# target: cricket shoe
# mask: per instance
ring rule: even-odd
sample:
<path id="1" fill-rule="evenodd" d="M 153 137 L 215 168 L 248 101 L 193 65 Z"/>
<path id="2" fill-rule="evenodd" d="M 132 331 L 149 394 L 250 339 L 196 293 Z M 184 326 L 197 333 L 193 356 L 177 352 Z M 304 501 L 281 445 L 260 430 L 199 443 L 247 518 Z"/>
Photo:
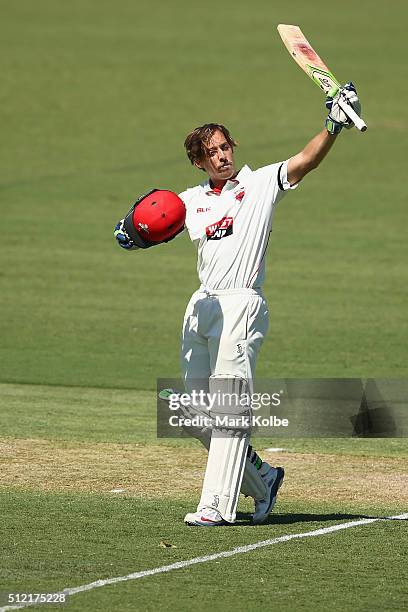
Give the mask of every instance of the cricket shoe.
<path id="1" fill-rule="evenodd" d="M 217 510 L 210 508 L 204 508 L 196 512 L 186 514 L 184 521 L 187 525 L 194 526 L 210 527 L 227 525 L 228 523 L 225 521 Z"/>
<path id="2" fill-rule="evenodd" d="M 261 500 L 255 500 L 255 511 L 252 518 L 253 524 L 260 524 L 266 521 L 276 502 L 278 491 L 283 482 L 284 476 L 284 469 L 280 467 L 275 468 L 264 462 L 260 469 L 261 474 L 260 474 L 266 485 L 268 493 L 265 499 Z M 264 474 L 261 472 L 265 471 Z"/>

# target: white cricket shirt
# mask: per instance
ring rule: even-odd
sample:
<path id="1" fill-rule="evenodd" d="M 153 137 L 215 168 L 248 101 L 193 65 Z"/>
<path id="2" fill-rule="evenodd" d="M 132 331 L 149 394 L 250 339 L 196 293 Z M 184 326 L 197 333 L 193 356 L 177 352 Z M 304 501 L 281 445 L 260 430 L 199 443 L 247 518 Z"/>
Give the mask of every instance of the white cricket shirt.
<path id="1" fill-rule="evenodd" d="M 204 288 L 216 290 L 247 288 L 260 288 L 264 282 L 265 272 L 265 256 L 271 230 L 274 208 L 286 191 L 297 186 L 291 186 L 287 179 L 287 161 L 261 167 L 253 172 L 247 165 L 242 168 L 235 178 L 227 181 L 219 195 L 211 188 L 209 180 L 179 194 L 186 207 L 186 227 L 192 241 L 196 244 L 198 251 L 197 271 L 201 284 Z"/>

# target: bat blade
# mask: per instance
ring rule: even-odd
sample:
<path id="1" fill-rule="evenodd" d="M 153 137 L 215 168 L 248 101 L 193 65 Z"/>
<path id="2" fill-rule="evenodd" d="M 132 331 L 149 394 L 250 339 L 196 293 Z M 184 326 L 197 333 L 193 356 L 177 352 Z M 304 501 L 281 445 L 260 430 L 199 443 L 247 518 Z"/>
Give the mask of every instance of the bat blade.
<path id="1" fill-rule="evenodd" d="M 295 25 L 279 24 L 277 28 L 280 35 L 287 49 L 294 60 L 327 95 L 334 96 L 340 87 L 339 82 L 318 55 L 304 35 L 299 27 Z M 357 115 L 352 107 L 344 102 L 340 105 L 344 111 L 360 131 L 365 131 L 367 127 L 364 121 Z"/>
<path id="2" fill-rule="evenodd" d="M 297 63 L 313 80 L 326 94 L 334 95 L 340 87 L 340 84 L 312 47 L 298 26 L 294 25 L 280 24 L 277 29 L 286 47 L 293 58 Z"/>

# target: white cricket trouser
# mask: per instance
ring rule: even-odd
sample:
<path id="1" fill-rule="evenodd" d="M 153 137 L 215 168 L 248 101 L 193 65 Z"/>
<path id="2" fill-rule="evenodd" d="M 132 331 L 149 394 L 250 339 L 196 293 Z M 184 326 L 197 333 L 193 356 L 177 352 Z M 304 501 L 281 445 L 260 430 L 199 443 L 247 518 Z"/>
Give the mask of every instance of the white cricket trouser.
<path id="1" fill-rule="evenodd" d="M 246 382 L 248 394 L 253 390 L 253 381 L 258 353 L 268 328 L 268 310 L 266 302 L 260 290 L 254 289 L 212 290 L 201 288 L 193 294 L 187 307 L 184 319 L 181 353 L 181 367 L 186 390 L 189 394 L 194 390 L 201 389 L 207 392 L 218 389 L 218 382 L 227 379 Z M 250 436 L 237 432 L 228 435 L 218 432 L 213 432 L 211 440 L 202 494 L 198 508 L 209 507 L 217 509 L 226 521 L 235 522 L 236 509 L 244 471 L 248 478 L 250 469 L 254 469 L 246 457 Z M 198 437 L 208 447 L 210 432 Z M 259 478 L 258 474 L 253 474 L 255 481 Z"/>
<path id="2" fill-rule="evenodd" d="M 187 306 L 183 324 L 181 355 L 181 369 L 187 392 L 189 392 L 189 381 L 207 379 L 212 375 L 235 375 L 251 382 L 254 376 L 258 353 L 268 328 L 269 321 L 267 304 L 260 290 L 253 289 L 210 290 L 200 288 L 192 296 Z"/>

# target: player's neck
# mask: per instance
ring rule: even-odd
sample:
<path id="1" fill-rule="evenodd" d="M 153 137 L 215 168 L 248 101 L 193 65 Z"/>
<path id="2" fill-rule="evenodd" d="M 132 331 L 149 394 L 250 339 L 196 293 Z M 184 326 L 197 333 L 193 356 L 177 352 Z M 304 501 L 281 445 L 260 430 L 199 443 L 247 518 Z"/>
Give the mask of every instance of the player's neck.
<path id="1" fill-rule="evenodd" d="M 211 189 L 216 192 L 221 192 L 223 188 L 227 181 L 228 180 L 219 180 L 213 181 L 211 178 L 210 181 L 209 181 Z"/>
<path id="2" fill-rule="evenodd" d="M 209 182 L 212 189 L 212 190 L 220 193 L 227 182 L 228 180 L 232 180 L 236 177 L 237 173 L 235 173 L 230 179 L 226 179 L 218 180 L 213 181 L 211 178 Z"/>

